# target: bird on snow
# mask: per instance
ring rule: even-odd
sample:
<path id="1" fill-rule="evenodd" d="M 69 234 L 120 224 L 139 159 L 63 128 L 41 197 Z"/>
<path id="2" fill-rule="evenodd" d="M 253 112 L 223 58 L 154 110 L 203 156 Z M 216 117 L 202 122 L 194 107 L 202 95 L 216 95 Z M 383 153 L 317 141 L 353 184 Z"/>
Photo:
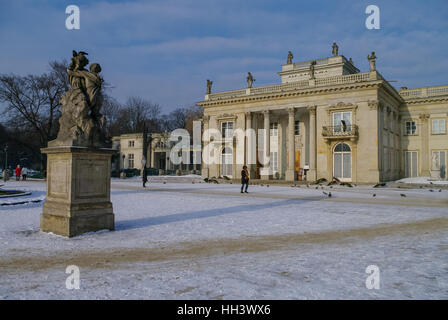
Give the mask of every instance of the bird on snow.
<path id="1" fill-rule="evenodd" d="M 441 192 L 442 190 L 440 188 L 438 192 Z"/>
<path id="2" fill-rule="evenodd" d="M 376 197 L 376 194 L 373 194 L 373 197 Z"/>
<path id="3" fill-rule="evenodd" d="M 402 193 L 399 195 L 402 197 L 406 197 L 406 195 Z"/>
<path id="4" fill-rule="evenodd" d="M 332 197 L 331 191 L 330 193 L 329 191 L 328 197 Z"/>
<path id="5" fill-rule="evenodd" d="M 434 192 L 434 190 L 430 189 L 429 190 L 430 192 Z"/>

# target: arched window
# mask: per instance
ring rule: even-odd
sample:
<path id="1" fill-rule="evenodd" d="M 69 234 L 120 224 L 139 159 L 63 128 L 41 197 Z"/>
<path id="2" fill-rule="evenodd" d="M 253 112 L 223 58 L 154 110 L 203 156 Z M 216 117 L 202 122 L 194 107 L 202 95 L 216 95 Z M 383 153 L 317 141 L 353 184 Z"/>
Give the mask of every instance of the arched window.
<path id="1" fill-rule="evenodd" d="M 333 176 L 341 180 L 351 180 L 351 149 L 349 145 L 345 143 L 340 143 L 335 146 L 333 154 Z"/>
<path id="2" fill-rule="evenodd" d="M 233 152 L 232 148 L 228 147 L 225 147 L 222 151 L 222 159 L 221 172 L 222 176 L 225 176 L 232 177 L 233 167 Z"/>

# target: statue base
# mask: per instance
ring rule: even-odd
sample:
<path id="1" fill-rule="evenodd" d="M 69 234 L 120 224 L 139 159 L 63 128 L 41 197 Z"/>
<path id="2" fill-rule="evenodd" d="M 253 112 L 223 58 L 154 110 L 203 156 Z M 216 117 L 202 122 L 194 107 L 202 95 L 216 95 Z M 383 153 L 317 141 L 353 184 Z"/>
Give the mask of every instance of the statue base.
<path id="1" fill-rule="evenodd" d="M 104 149 L 80 147 L 51 147 L 40 150 L 47 155 L 47 195 L 41 216 L 41 231 L 48 232 L 67 237 L 73 237 L 84 233 L 102 230 L 114 230 L 114 216 L 112 204 L 110 200 L 111 172 L 111 157 L 117 151 L 110 149 Z"/>

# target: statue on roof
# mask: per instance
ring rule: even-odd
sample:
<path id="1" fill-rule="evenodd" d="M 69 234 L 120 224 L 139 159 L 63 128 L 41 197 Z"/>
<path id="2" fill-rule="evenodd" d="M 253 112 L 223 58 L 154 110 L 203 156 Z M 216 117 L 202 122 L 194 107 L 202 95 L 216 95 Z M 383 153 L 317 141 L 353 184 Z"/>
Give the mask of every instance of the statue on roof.
<path id="1" fill-rule="evenodd" d="M 315 69 L 316 61 L 312 61 L 310 65 L 310 68 L 309 73 L 311 81 L 313 79 L 315 79 Z"/>
<path id="2" fill-rule="evenodd" d="M 207 80 L 207 89 L 206 93 L 209 94 L 211 93 L 211 89 L 212 87 L 213 81 L 212 81 L 208 79 Z"/>
<path id="3" fill-rule="evenodd" d="M 338 56 L 338 46 L 335 41 L 332 46 L 332 50 L 333 56 Z"/>
<path id="4" fill-rule="evenodd" d="M 369 56 L 368 54 L 367 58 L 369 62 L 370 66 L 370 71 L 376 71 L 376 63 L 375 61 L 377 58 L 375 54 L 375 52 L 371 52 L 373 53 Z"/>
<path id="5" fill-rule="evenodd" d="M 287 62 L 287 64 L 292 64 L 293 56 L 292 52 L 290 51 L 288 51 Z"/>
<path id="6" fill-rule="evenodd" d="M 248 84 L 248 88 L 252 88 L 253 83 L 255 80 L 250 72 L 248 72 L 248 75 L 246 79 Z"/>

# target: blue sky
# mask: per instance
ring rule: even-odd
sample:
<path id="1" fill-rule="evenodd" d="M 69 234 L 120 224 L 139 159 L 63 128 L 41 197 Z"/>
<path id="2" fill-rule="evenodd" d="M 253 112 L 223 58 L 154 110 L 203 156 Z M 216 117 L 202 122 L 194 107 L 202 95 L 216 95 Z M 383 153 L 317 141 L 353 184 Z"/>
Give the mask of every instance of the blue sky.
<path id="1" fill-rule="evenodd" d="M 163 111 L 168 112 L 177 107 L 191 105 L 204 98 L 206 79 L 214 80 L 213 91 L 223 91 L 246 87 L 245 77 L 249 70 L 256 79 L 255 86 L 280 83 L 277 73 L 285 62 L 288 50 L 294 52 L 294 62 L 331 56 L 331 43 L 338 42 L 340 54 L 351 57 L 361 72 L 368 70 L 367 54 L 376 51 L 378 70 L 397 87 L 405 86 L 413 87 L 448 84 L 448 0 L 407 1 L 347 0 L 322 1 L 264 0 L 249 1 L 220 0 L 106 1 L 24 1 L 0 0 L 0 38 L 2 45 L 0 52 L 0 73 L 15 73 L 22 74 L 47 72 L 49 60 L 69 59 L 73 49 L 89 52 L 89 62 L 99 62 L 102 66 L 104 79 L 113 85 L 111 94 L 123 103 L 128 96 L 138 95 L 161 105 Z M 81 12 L 81 30 L 67 30 L 65 26 L 65 7 L 72 4 L 79 5 Z M 365 28 L 365 8 L 371 4 L 378 5 L 381 13 L 381 30 L 369 30 Z"/>

